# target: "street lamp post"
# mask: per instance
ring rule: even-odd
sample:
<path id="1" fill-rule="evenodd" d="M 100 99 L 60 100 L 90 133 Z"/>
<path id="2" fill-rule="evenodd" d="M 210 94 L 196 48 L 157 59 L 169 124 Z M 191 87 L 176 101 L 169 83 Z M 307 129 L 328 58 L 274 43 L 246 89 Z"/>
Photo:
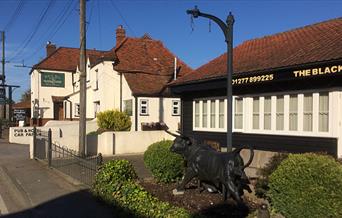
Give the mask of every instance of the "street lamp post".
<path id="1" fill-rule="evenodd" d="M 195 18 L 198 18 L 199 16 L 207 18 L 214 21 L 216 23 L 217 23 L 223 32 L 225 37 L 225 41 L 227 44 L 227 151 L 232 151 L 232 84 L 233 62 L 233 31 L 234 17 L 230 11 L 229 15 L 228 15 L 225 23 L 220 19 L 215 16 L 208 14 L 200 12 L 196 5 L 195 8 L 191 10 L 187 10 L 186 13 L 191 15 Z"/>

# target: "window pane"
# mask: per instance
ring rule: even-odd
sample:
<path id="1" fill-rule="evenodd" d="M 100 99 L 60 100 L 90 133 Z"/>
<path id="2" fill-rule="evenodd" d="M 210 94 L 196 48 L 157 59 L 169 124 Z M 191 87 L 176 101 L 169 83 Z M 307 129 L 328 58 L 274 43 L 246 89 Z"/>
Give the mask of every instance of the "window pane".
<path id="1" fill-rule="evenodd" d="M 210 115 L 211 113 L 210 117 L 211 115 L 210 120 L 210 126 L 211 128 L 215 128 L 215 100 L 211 100 L 210 103 Z"/>
<path id="2" fill-rule="evenodd" d="M 264 102 L 264 129 L 269 130 L 271 129 L 271 97 L 269 96 L 267 97 L 265 97 Z"/>
<path id="3" fill-rule="evenodd" d="M 292 130 L 297 130 L 298 111 L 298 102 L 297 95 L 290 95 L 289 110 L 289 129 Z"/>
<path id="4" fill-rule="evenodd" d="M 196 101 L 195 104 L 195 127 L 199 127 L 199 101 Z"/>
<path id="5" fill-rule="evenodd" d="M 234 122 L 234 128 L 238 129 L 242 129 L 243 125 L 243 98 L 236 98 L 235 101 L 235 105 L 234 112 L 235 110 L 234 119 L 235 117 Z"/>
<path id="6" fill-rule="evenodd" d="M 303 130 L 306 131 L 312 131 L 313 119 L 313 99 L 312 94 L 304 94 L 304 98 L 303 113 Z"/>
<path id="7" fill-rule="evenodd" d="M 224 100 L 219 100 L 219 128 L 224 128 Z"/>
<path id="8" fill-rule="evenodd" d="M 329 129 L 329 97 L 328 93 L 320 93 L 319 96 L 319 131 L 327 132 Z"/>
<path id="9" fill-rule="evenodd" d="M 276 105 L 276 130 L 283 130 L 284 128 L 284 100 L 283 96 L 277 96 Z"/>
<path id="10" fill-rule="evenodd" d="M 132 116 L 133 112 L 132 103 L 132 99 L 130 100 L 124 100 L 124 111 L 130 116 Z"/>
<path id="11" fill-rule="evenodd" d="M 179 105 L 180 101 L 176 100 L 172 101 L 172 115 L 180 115 L 180 109 Z"/>
<path id="12" fill-rule="evenodd" d="M 254 97 L 253 100 L 253 129 L 259 129 L 259 97 Z"/>
<path id="13" fill-rule="evenodd" d="M 202 109 L 202 127 L 207 127 L 207 114 L 208 116 L 207 112 L 207 109 L 208 105 L 206 99 L 204 102 L 203 100 Z"/>

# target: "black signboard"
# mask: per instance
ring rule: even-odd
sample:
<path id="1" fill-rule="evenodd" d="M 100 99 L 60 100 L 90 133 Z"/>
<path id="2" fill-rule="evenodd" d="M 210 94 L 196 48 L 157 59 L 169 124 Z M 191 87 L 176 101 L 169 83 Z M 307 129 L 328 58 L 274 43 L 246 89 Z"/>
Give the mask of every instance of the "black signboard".
<path id="1" fill-rule="evenodd" d="M 14 118 L 18 121 L 20 121 L 25 120 L 26 116 L 26 111 L 22 109 L 14 109 L 13 112 Z"/>
<path id="2" fill-rule="evenodd" d="M 333 76 L 338 76 L 338 75 L 342 76 L 342 64 L 336 64 L 334 65 L 329 65 L 318 67 L 312 67 L 290 70 L 283 70 L 268 72 L 263 72 L 234 74 L 232 80 L 232 84 L 235 86 L 247 84 L 246 85 L 265 83 L 268 82 L 274 82 L 290 80 L 303 79 L 307 79 L 324 77 Z"/>

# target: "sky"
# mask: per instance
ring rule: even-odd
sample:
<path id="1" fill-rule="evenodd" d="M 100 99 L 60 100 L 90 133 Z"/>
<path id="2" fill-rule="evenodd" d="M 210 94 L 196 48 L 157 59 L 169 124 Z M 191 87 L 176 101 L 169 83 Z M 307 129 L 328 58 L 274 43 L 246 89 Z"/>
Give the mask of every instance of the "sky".
<path id="1" fill-rule="evenodd" d="M 235 18 L 234 29 L 234 46 L 238 45 L 244 41 L 289 30 L 342 16 L 342 1 L 337 0 L 333 1 L 269 0 L 239 0 L 229 1 L 207 0 L 120 0 L 87 0 L 87 49 L 108 50 L 115 46 L 115 30 L 118 25 L 123 25 L 126 30 L 126 35 L 132 37 L 140 37 L 147 33 L 154 39 L 162 41 L 167 48 L 191 67 L 195 69 L 215 58 L 226 51 L 223 33 L 216 24 L 205 18 L 200 17 L 192 20 L 190 16 L 186 14 L 186 9 L 192 9 L 196 4 L 201 12 L 214 15 L 225 21 L 229 12 L 232 12 Z M 42 60 L 46 55 L 45 47 L 48 40 L 60 47 L 79 47 L 79 0 L 0 0 L 0 31 L 5 31 L 6 84 L 21 86 L 14 90 L 13 97 L 15 101 L 19 100 L 22 93 L 30 87 L 30 67 Z"/>

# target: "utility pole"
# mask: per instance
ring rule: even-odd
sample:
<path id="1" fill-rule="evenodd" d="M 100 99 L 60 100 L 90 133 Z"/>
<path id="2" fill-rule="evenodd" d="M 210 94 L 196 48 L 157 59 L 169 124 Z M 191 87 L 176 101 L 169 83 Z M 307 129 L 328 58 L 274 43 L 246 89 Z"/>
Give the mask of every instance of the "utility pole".
<path id="1" fill-rule="evenodd" d="M 2 88 L 1 92 L 3 96 L 1 96 L 0 97 L 1 98 L 3 97 L 3 101 L 5 102 L 1 102 L 1 105 L 3 114 L 1 114 L 1 117 L 4 119 L 6 119 L 6 90 L 4 84 L 5 86 L 5 31 L 2 31 L 2 64 L 2 73 L 1 77 L 2 83 L 1 90 Z"/>
<path id="2" fill-rule="evenodd" d="M 86 11 L 86 5 L 85 0 L 80 0 L 80 64 L 79 68 L 80 72 L 80 110 L 79 131 L 79 152 L 81 156 L 85 156 L 86 136 L 86 40 L 85 29 L 86 21 L 85 23 Z"/>
<path id="3" fill-rule="evenodd" d="M 200 12 L 196 5 L 195 8 L 190 10 L 187 10 L 186 13 L 189 14 L 195 18 L 204 17 L 214 21 L 221 29 L 224 35 L 227 46 L 227 134 L 226 138 L 227 142 L 227 150 L 228 152 L 232 151 L 232 116 L 233 118 L 232 111 L 232 85 L 233 63 L 233 30 L 234 18 L 231 13 L 227 16 L 226 23 L 217 17 L 212 15 Z"/>

